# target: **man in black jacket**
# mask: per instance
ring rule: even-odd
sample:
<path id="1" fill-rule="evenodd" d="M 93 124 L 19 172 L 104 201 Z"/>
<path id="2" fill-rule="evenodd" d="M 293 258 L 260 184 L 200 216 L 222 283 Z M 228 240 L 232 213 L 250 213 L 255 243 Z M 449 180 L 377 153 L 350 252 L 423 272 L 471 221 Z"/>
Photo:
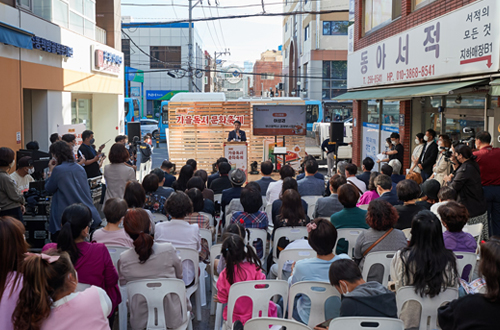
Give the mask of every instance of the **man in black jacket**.
<path id="1" fill-rule="evenodd" d="M 432 129 L 428 129 L 425 134 L 424 139 L 426 143 L 423 148 L 422 152 L 419 158 L 418 167 L 420 168 L 423 181 L 427 180 L 432 174 L 433 167 L 436 162 L 437 157 L 438 153 L 438 147 L 434 140 L 437 133 Z"/>
<path id="2" fill-rule="evenodd" d="M 152 150 L 150 145 L 151 141 L 151 136 L 149 135 L 145 135 L 143 141 L 139 146 L 138 148 L 138 152 L 140 156 L 140 162 L 139 179 L 137 179 L 141 182 L 144 177 L 148 174 L 149 174 L 151 170 L 152 158 L 151 160 Z"/>

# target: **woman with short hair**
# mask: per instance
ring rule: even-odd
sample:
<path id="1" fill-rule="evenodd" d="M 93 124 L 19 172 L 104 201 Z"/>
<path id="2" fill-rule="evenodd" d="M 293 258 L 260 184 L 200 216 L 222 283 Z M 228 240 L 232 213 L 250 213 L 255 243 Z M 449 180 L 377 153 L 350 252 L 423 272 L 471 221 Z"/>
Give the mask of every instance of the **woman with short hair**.
<path id="1" fill-rule="evenodd" d="M 25 203 L 23 196 L 18 194 L 17 188 L 15 184 L 8 173 L 9 173 L 15 164 L 15 154 L 13 150 L 2 146 L 0 149 L 0 216 L 11 216 L 23 222 L 24 205 Z"/>
<path id="2" fill-rule="evenodd" d="M 399 215 L 399 220 L 394 227 L 401 230 L 406 229 L 411 227 L 412 220 L 415 215 L 419 212 L 426 209 L 422 206 L 416 204 L 417 200 L 420 196 L 421 192 L 420 186 L 413 180 L 406 179 L 399 182 L 396 187 L 398 199 L 404 204 L 402 205 L 396 205 L 395 208 Z"/>
<path id="3" fill-rule="evenodd" d="M 130 153 L 122 143 L 114 143 L 110 149 L 109 154 L 109 160 L 111 164 L 106 165 L 104 168 L 104 177 L 106 184 L 106 190 L 103 205 L 110 198 L 123 198 L 126 184 L 130 181 L 135 182 L 137 181 L 134 169 L 125 163 L 130 159 Z"/>

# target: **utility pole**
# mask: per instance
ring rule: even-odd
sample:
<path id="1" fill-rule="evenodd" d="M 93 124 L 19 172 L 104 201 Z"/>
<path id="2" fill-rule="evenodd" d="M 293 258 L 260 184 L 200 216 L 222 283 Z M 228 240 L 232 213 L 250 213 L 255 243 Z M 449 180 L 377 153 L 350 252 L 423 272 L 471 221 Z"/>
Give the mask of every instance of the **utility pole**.
<path id="1" fill-rule="evenodd" d="M 189 0 L 189 34 L 188 55 L 188 74 L 189 82 L 188 91 L 192 93 L 193 89 L 194 80 L 192 68 L 193 58 L 193 43 L 192 22 L 192 11 L 194 7 L 192 4 L 192 0 Z"/>

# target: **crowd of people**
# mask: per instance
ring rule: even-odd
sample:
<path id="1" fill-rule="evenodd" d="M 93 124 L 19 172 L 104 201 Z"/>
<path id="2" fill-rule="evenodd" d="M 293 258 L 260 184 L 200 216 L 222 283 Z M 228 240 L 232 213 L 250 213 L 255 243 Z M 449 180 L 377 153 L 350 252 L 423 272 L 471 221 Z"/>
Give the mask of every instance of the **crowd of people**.
<path id="1" fill-rule="evenodd" d="M 360 171 L 355 163 L 340 162 L 328 178 L 318 172 L 318 161 L 306 155 L 300 175 L 288 164 L 279 169 L 279 181 L 272 178 L 273 165 L 269 160 L 261 163 L 261 177 L 251 183 L 243 170 L 233 169 L 225 157 L 217 159 L 215 172 L 210 175 L 192 159 L 187 160 L 175 177 L 175 165 L 166 159 L 159 168 L 151 169 L 151 147 L 148 137 L 133 152 L 125 136 L 118 136 L 108 152 L 109 164 L 104 167 L 105 186 L 102 198 L 102 213 L 96 208 L 87 180 L 101 175 L 104 144 L 95 150 L 93 132 L 85 131 L 76 157 L 74 140 L 67 136 L 53 141 L 45 190 L 52 195 L 49 227 L 52 242 L 45 245 L 40 254 L 30 253 L 24 235 L 23 217 L 25 201 L 21 193 L 29 186 L 32 163 L 27 157 L 19 158 L 16 171 L 9 175 L 14 166 L 14 151 L 0 147 L 0 329 L 66 329 L 78 323 L 80 329 L 108 329 L 113 327 L 117 307 L 122 301 L 119 285 L 142 279 L 173 278 L 182 279 L 187 289 L 194 284 L 197 265 L 180 260 L 175 248 L 190 248 L 199 252 L 199 262 L 210 262 L 210 245 L 200 237 L 200 229 L 210 230 L 216 241 L 214 226 L 221 228 L 221 255 L 216 257 L 217 285 L 214 302 L 227 303 L 231 285 L 241 281 L 287 278 L 290 285 L 304 281 L 329 282 L 342 296 L 341 300 L 326 307 L 325 318 L 356 316 L 402 318 L 406 329 L 419 329 L 421 306 L 412 301 L 398 310 L 395 293 L 402 287 L 412 286 L 416 294 L 433 298 L 448 288 L 460 288 L 461 297 L 436 311 L 441 329 L 493 329 L 497 327 L 496 312 L 500 311 L 500 228 L 498 191 L 500 175 L 494 168 L 500 152 L 490 146 L 491 138 L 486 131 L 476 134 L 476 152 L 464 144 L 452 144 L 446 135 L 439 136 L 431 129 L 417 135 L 408 172 L 404 174 L 402 145 L 398 133 L 391 134 L 386 159 L 381 161 L 380 172 L 373 171 L 376 163 L 370 158 L 364 159 Z M 266 242 L 248 240 L 250 228 L 269 230 L 269 240 L 273 240 L 277 228 L 284 227 L 304 227 L 308 236 L 295 240 L 283 237 L 278 240 L 276 255 L 287 249 L 312 249 L 317 257 L 287 263 L 280 275 L 272 250 L 266 250 Z M 394 255 L 390 269 L 391 281 L 388 287 L 382 286 L 384 270 L 382 265 L 371 266 L 365 279 L 362 274 L 367 254 L 390 250 Z M 133 330 L 146 328 L 148 313 L 145 297 L 129 297 L 130 324 Z M 178 296 L 169 296 L 164 300 L 167 328 L 176 328 L 185 322 Z M 479 273 L 458 269 L 454 252 L 475 252 L 480 251 Z M 290 317 L 307 325 L 311 312 L 311 299 L 302 294 L 295 300 Z M 241 329 L 252 316 L 249 297 L 237 301 L 233 311 L 234 329 Z M 362 229 L 354 245 L 339 237 L 338 229 Z M 464 230 L 466 225 L 483 224 L 482 243 L 479 247 L 475 238 Z M 115 267 L 106 246 L 126 247 Z M 284 316 L 281 302 L 269 301 L 269 316 Z M 130 162 L 141 152 L 140 162 Z M 91 286 L 79 291 L 79 283 Z M 227 321 L 227 307 L 222 318 Z M 188 310 L 193 309 L 188 298 Z"/>

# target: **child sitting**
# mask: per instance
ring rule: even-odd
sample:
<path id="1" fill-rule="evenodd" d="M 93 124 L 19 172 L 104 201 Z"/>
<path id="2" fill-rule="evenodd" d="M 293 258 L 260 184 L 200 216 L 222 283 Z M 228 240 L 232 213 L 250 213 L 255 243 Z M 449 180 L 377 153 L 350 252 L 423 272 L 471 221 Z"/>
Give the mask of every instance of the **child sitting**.
<path id="1" fill-rule="evenodd" d="M 46 254 L 27 254 L 22 266 L 23 280 L 23 286 L 13 315 L 14 329 L 33 329 L 48 330 L 69 329 L 76 326 L 79 330 L 109 330 L 110 328 L 107 317 L 112 310 L 112 303 L 105 291 L 97 286 L 93 286 L 81 292 L 75 292 L 77 285 L 77 275 L 69 256 L 67 252 L 57 253 L 51 251 Z"/>
<path id="2" fill-rule="evenodd" d="M 121 226 L 123 218 L 127 212 L 128 205 L 123 199 L 115 198 L 111 198 L 106 201 L 103 210 L 107 223 L 106 227 L 98 230 L 93 233 L 92 240 L 98 243 L 102 243 L 106 245 L 130 247 L 133 247 L 133 241 Z"/>
<path id="3" fill-rule="evenodd" d="M 225 239 L 222 245 L 222 255 L 226 263 L 226 267 L 221 273 L 217 282 L 217 296 L 215 298 L 216 302 L 224 303 L 228 302 L 229 291 L 232 284 L 244 281 L 265 280 L 266 276 L 262 272 L 261 262 L 252 248 L 248 243 L 245 247 L 243 239 L 238 235 L 232 234 Z M 250 298 L 246 297 L 242 297 L 237 300 L 233 309 L 233 322 L 239 321 L 244 325 L 248 320 L 252 318 L 252 303 Z M 269 317 L 277 317 L 277 307 L 271 300 L 269 303 Z M 223 312 L 223 318 L 227 321 L 227 306 Z"/>

